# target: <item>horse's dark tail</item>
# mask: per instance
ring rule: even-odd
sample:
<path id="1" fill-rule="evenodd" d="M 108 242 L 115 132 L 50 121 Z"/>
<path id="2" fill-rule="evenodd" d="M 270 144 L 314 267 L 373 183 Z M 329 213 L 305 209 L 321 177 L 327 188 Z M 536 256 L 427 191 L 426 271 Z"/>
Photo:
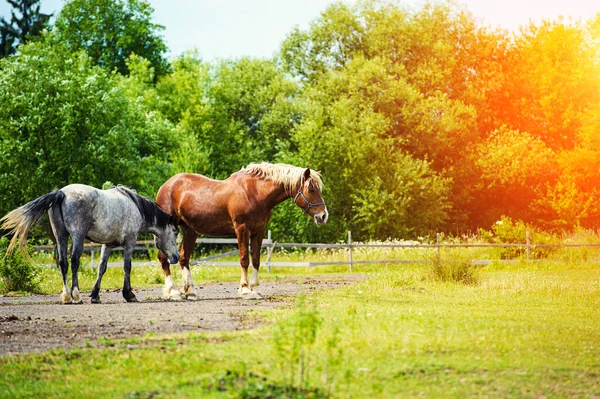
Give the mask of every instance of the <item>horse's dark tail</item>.
<path id="1" fill-rule="evenodd" d="M 55 190 L 42 196 L 10 212 L 0 220 L 2 230 L 9 231 L 8 233 L 13 235 L 7 250 L 7 256 L 12 253 L 17 242 L 19 243 L 19 248 L 24 255 L 28 257 L 26 246 L 27 236 L 29 230 L 52 206 L 61 206 L 66 194 L 59 190 Z"/>

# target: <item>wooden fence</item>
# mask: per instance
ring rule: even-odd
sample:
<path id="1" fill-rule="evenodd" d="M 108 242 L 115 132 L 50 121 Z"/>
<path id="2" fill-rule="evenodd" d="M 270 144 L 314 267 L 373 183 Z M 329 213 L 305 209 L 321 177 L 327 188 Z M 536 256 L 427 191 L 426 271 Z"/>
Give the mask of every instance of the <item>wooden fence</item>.
<path id="1" fill-rule="evenodd" d="M 600 247 L 600 244 L 539 244 L 531 243 L 528 231 L 526 237 L 526 243 L 506 243 L 490 244 L 478 243 L 470 244 L 466 243 L 450 244 L 440 242 L 440 234 L 437 234 L 436 244 L 406 243 L 357 243 L 352 241 L 351 231 L 348 231 L 347 243 L 328 244 L 320 243 L 276 243 L 272 238 L 270 229 L 267 238 L 263 239 L 262 247 L 267 249 L 267 257 L 262 263 L 270 272 L 272 267 L 311 267 L 329 265 L 349 265 L 349 271 L 353 272 L 353 265 L 366 264 L 389 263 L 397 264 L 408 263 L 426 263 L 422 260 L 395 259 L 365 260 L 354 260 L 353 250 L 360 248 L 393 248 L 432 249 L 437 250 L 437 255 L 441 257 L 441 250 L 445 248 L 524 248 L 527 261 L 531 260 L 531 251 L 537 248 L 567 248 Z M 341 261 L 280 262 L 282 261 L 272 261 L 273 251 L 278 248 L 342 249 L 346 249 L 348 254 L 347 260 Z M 218 259 L 239 254 L 238 249 L 231 251 L 191 261 L 189 265 L 212 266 L 239 266 L 239 261 L 218 261 Z M 198 238 L 195 243 L 204 244 L 237 245 L 237 238 Z M 97 266 L 95 259 L 95 254 L 100 252 L 101 245 L 89 243 L 84 246 L 84 252 L 91 252 L 91 262 L 87 265 L 93 268 Z M 135 251 L 149 251 L 156 250 L 152 240 L 138 242 Z M 158 262 L 154 260 L 149 261 L 133 262 L 133 266 L 157 266 Z M 36 251 L 54 251 L 55 246 L 35 246 Z M 109 262 L 108 267 L 121 267 L 123 262 Z M 492 260 L 474 260 L 473 262 L 479 264 L 489 264 Z M 119 246 L 113 250 L 123 250 Z M 502 260 L 506 262 L 514 262 L 514 260 Z"/>

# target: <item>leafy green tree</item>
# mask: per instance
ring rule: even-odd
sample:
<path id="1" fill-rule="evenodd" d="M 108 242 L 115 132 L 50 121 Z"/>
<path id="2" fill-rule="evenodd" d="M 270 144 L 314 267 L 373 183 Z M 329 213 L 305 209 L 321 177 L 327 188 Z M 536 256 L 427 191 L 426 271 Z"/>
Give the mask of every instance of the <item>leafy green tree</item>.
<path id="1" fill-rule="evenodd" d="M 191 167 L 188 172 L 206 173 L 215 178 L 224 178 L 251 162 L 274 160 L 281 149 L 289 145 L 289 138 L 295 118 L 293 101 L 296 91 L 296 84 L 285 76 L 272 61 L 243 58 L 235 61 L 224 61 L 211 64 L 205 64 L 191 54 L 174 61 L 174 72 L 157 83 L 155 103 L 158 109 L 181 129 L 183 136 L 179 136 L 183 144 L 200 162 L 195 162 L 186 154 L 180 154 L 178 163 L 183 167 Z"/>
<path id="2" fill-rule="evenodd" d="M 355 58 L 344 69 L 321 78 L 318 83 L 304 91 L 302 119 L 294 131 L 292 151 L 286 153 L 293 164 L 309 166 L 322 172 L 326 183 L 324 194 L 331 216 L 330 222 L 317 230 L 312 224 L 289 217 L 292 209 L 283 208 L 274 214 L 274 225 L 283 231 L 296 231 L 305 239 L 317 239 L 328 240 L 344 238 L 347 229 L 351 229 L 356 240 L 416 237 L 442 227 L 447 217 L 448 207 L 448 180 L 436 173 L 429 162 L 416 159 L 402 149 L 400 141 L 388 135 L 393 122 L 383 114 L 376 111 L 376 102 L 372 99 L 373 92 L 381 92 L 388 79 L 378 60 L 367 61 L 361 58 Z"/>
<path id="3" fill-rule="evenodd" d="M 515 37 L 514 44 L 509 47 L 505 66 L 506 78 L 502 89 L 504 94 L 493 107 L 497 110 L 497 118 L 510 127 L 540 138 L 550 147 L 557 151 L 572 149 L 578 144 L 577 134 L 584 126 L 584 116 L 592 106 L 600 101 L 597 49 L 591 45 L 590 38 L 583 27 L 577 24 L 567 24 L 560 20 L 553 22 L 545 21 L 539 26 L 531 24 L 522 28 L 520 34 Z"/>
<path id="4" fill-rule="evenodd" d="M 128 74 L 127 60 L 132 53 L 149 60 L 157 78 L 169 72 L 169 65 L 164 56 L 167 48 L 160 34 L 164 27 L 152 22 L 153 9 L 145 0 L 70 0 L 64 6 L 58 17 L 53 31 L 54 39 L 67 47 L 70 51 L 77 51 L 83 49 L 95 63 L 111 71 L 115 69 L 120 73 L 124 75 Z"/>
<path id="5" fill-rule="evenodd" d="M 497 130 L 486 140 L 479 144 L 477 151 L 476 169 L 480 177 L 481 189 L 477 198 L 477 204 L 473 210 L 478 216 L 477 221 L 479 225 L 488 226 L 497 221 L 504 215 L 519 215 L 519 219 L 527 222 L 542 223 L 548 216 L 547 211 L 538 204 L 539 200 L 546 197 L 548 189 L 558 179 L 558 164 L 555 152 L 551 149 L 541 140 L 529 134 L 516 131 L 504 127 Z"/>
<path id="6" fill-rule="evenodd" d="M 571 229 L 575 227 L 581 227 L 591 229 L 597 229 L 600 224 L 600 151 L 580 148 L 575 150 L 561 153 L 558 159 L 560 177 L 556 183 L 549 188 L 547 196 L 540 199 L 540 205 L 547 207 L 552 217 L 552 227 L 563 229 Z"/>
<path id="7" fill-rule="evenodd" d="M 168 121 L 128 97 L 124 78 L 93 65 L 92 61 L 84 52 L 72 53 L 62 46 L 49 46 L 43 43 L 30 43 L 21 47 L 18 55 L 0 60 L 0 136 L 0 192 L 12 194 L 3 198 L 0 211 L 5 212 L 53 189 L 72 183 L 82 183 L 100 187 L 106 181 L 132 186 L 144 194 L 153 195 L 158 187 L 170 174 L 169 157 L 177 145 L 171 138 L 173 127 Z"/>
<path id="8" fill-rule="evenodd" d="M 575 227 L 598 228 L 600 224 L 600 210 L 597 205 L 599 196 L 596 188 L 600 178 L 600 174 L 596 160 L 598 144 L 600 139 L 600 79 L 597 72 L 600 65 L 597 55 L 600 48 L 597 38 L 598 18 L 586 25 L 559 21 L 545 21 L 539 25 L 531 24 L 523 27 L 507 50 L 507 54 L 503 63 L 506 77 L 502 87 L 502 95 L 494 99 L 492 103 L 496 120 L 537 140 L 553 151 L 552 163 L 541 162 L 532 170 L 529 178 L 539 176 L 536 171 L 548 167 L 544 174 L 554 176 L 546 180 L 546 189 L 542 190 L 536 184 L 538 196 L 524 196 L 530 200 L 528 209 L 533 211 L 536 223 L 547 228 L 571 229 Z M 512 215 L 526 220 L 532 213 L 512 211 Z M 523 160 L 523 151 L 513 153 L 515 160 Z"/>
<path id="9" fill-rule="evenodd" d="M 359 212 L 361 222 L 353 223 L 367 229 L 366 235 L 373 237 L 395 237 L 424 232 L 427 226 L 438 229 L 443 227 L 442 221 L 468 223 L 465 210 L 473 196 L 473 188 L 456 178 L 478 178 L 462 171 L 474 171 L 472 154 L 481 135 L 478 129 L 476 99 L 482 96 L 479 90 L 485 80 L 478 77 L 480 58 L 475 50 L 479 42 L 493 43 L 495 37 L 479 31 L 468 13 L 445 4 L 426 7 L 412 14 L 394 4 L 365 2 L 352 9 L 339 4 L 330 7 L 306 32 L 295 30 L 283 44 L 281 58 L 286 69 L 304 81 L 307 87 L 325 89 L 329 95 L 314 102 L 329 102 L 351 97 L 355 108 L 366 107 L 372 115 L 387 121 L 375 137 L 366 140 L 378 144 L 383 155 L 383 168 L 371 171 L 372 186 L 368 195 L 375 200 L 381 194 L 379 207 L 384 214 L 384 204 L 396 203 L 388 209 L 409 209 L 410 217 L 437 221 L 433 223 L 407 221 L 398 216 L 390 216 L 400 220 L 394 233 L 389 227 L 376 228 L 375 213 Z M 440 180 L 427 187 L 433 198 L 439 199 L 437 217 L 427 218 L 427 211 L 418 216 L 399 200 L 398 185 L 394 178 L 385 175 L 387 171 L 395 170 L 389 161 L 395 157 L 389 154 L 400 154 L 397 163 L 414 172 L 411 178 L 418 182 L 419 168 L 424 165 L 427 172 L 421 175 L 424 179 L 433 177 Z M 333 154 L 328 154 L 346 169 L 349 165 Z M 358 210 L 356 202 L 348 208 L 348 216 Z M 379 157 L 370 156 L 367 168 Z M 363 190 L 361 195 L 355 195 L 355 199 L 368 197 Z M 340 187 L 342 195 L 348 196 L 348 189 Z M 344 130 L 336 134 L 352 136 Z M 452 206 L 447 202 L 450 197 L 455 201 Z M 382 194 L 395 191 L 395 195 L 387 196 Z M 334 151 L 347 146 L 334 147 Z M 350 116 L 353 110 L 345 110 Z M 407 167 L 409 159 L 414 163 Z"/>
<path id="10" fill-rule="evenodd" d="M 297 28 L 290 33 L 282 44 L 280 55 L 284 64 L 291 73 L 305 80 L 313 81 L 322 75 L 336 69 L 343 68 L 356 54 L 360 54 L 364 49 L 363 43 L 364 29 L 359 16 L 353 9 L 340 2 L 331 5 L 322 13 L 320 18 L 314 21 L 308 31 L 302 31 Z"/>
<path id="11" fill-rule="evenodd" d="M 18 45 L 26 43 L 30 37 L 40 35 L 43 29 L 49 28 L 49 20 L 52 15 L 44 14 L 40 12 L 40 0 L 6 0 L 13 8 L 10 23 L 0 16 L 0 58 L 14 53 Z"/>

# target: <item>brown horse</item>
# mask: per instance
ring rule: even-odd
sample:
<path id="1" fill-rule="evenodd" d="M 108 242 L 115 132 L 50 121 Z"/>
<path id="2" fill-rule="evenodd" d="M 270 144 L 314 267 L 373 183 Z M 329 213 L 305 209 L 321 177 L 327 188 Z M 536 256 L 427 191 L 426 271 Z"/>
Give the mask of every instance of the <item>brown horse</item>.
<path id="1" fill-rule="evenodd" d="M 156 200 L 162 209 L 178 218 L 183 238 L 180 247 L 180 266 L 184 282 L 183 289 L 188 299 L 196 299 L 193 282 L 189 268 L 189 262 L 198 234 L 213 236 L 236 236 L 239 248 L 241 271 L 239 296 L 248 299 L 261 298 L 256 289 L 259 284 L 258 273 L 260 262 L 260 250 L 266 226 L 276 205 L 290 198 L 309 216 L 313 218 L 317 225 L 326 224 L 328 217 L 327 208 L 321 196 L 322 182 L 319 173 L 312 170 L 284 164 L 261 163 L 248 165 L 225 180 L 215 180 L 196 174 L 184 173 L 173 176 L 159 189 Z M 181 295 L 174 287 L 168 259 L 159 252 L 159 257 L 165 276 L 164 297 L 171 299 L 180 299 Z M 249 241 L 253 268 L 249 283 L 248 278 L 249 254 L 248 249 Z"/>

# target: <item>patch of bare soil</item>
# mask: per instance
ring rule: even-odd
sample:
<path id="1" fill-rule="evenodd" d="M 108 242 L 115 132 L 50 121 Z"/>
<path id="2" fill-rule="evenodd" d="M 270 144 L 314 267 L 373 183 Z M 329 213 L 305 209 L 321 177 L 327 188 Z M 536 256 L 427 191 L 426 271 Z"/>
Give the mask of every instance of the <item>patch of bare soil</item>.
<path id="1" fill-rule="evenodd" d="M 260 300 L 244 300 L 237 297 L 238 283 L 217 283 L 196 287 L 199 301 L 167 301 L 159 299 L 162 293 L 162 288 L 134 289 L 139 302 L 126 304 L 119 290 L 103 290 L 100 294 L 102 304 L 89 304 L 89 293 L 81 292 L 85 303 L 78 305 L 61 305 L 59 295 L 37 295 L 25 297 L 0 297 L 0 356 L 43 351 L 55 348 L 81 347 L 97 343 L 99 338 L 116 339 L 144 336 L 149 333 L 164 334 L 190 332 L 229 331 L 256 327 L 260 322 L 259 318 L 249 316 L 249 310 L 270 309 L 290 304 L 292 297 L 304 290 L 335 288 L 347 284 L 351 284 L 361 279 L 360 275 L 338 276 L 334 279 L 314 277 L 304 281 L 262 282 L 259 290 L 264 297 Z"/>

